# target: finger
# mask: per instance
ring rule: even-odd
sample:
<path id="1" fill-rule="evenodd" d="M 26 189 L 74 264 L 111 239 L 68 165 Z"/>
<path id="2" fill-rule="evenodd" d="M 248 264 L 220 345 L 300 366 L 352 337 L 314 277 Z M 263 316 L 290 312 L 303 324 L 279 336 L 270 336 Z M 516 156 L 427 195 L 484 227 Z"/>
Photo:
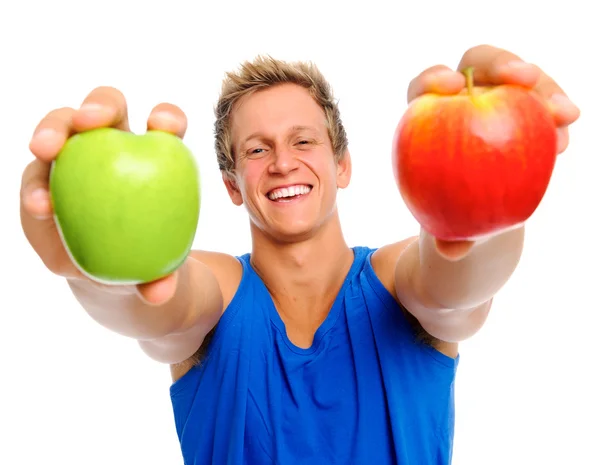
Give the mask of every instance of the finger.
<path id="1" fill-rule="evenodd" d="M 454 94 L 459 92 L 465 87 L 465 78 L 461 73 L 454 71 L 447 67 L 442 65 L 436 65 L 422 72 L 410 82 L 407 92 L 407 99 L 409 103 L 417 97 L 426 93 L 449 94 Z"/>
<path id="2" fill-rule="evenodd" d="M 560 154 L 564 152 L 567 148 L 569 144 L 569 133 L 567 128 L 566 127 L 562 127 L 557 129 L 557 154 Z"/>
<path id="3" fill-rule="evenodd" d="M 152 110 L 148 119 L 147 126 L 148 130 L 160 130 L 171 133 L 183 138 L 187 129 L 187 118 L 184 112 L 180 108 L 175 105 L 167 103 L 161 103 Z"/>
<path id="4" fill-rule="evenodd" d="M 461 71 L 469 67 L 473 67 L 474 71 L 474 83 L 481 86 L 490 85 L 513 84 L 533 88 L 538 82 L 543 74 L 538 67 L 530 63 L 523 61 L 520 57 L 513 53 L 490 45 L 480 45 L 470 49 L 462 56 L 457 69 Z"/>
<path id="5" fill-rule="evenodd" d="M 40 160 L 46 162 L 52 161 L 57 155 L 72 132 L 72 120 L 75 110 L 71 108 L 61 108 L 52 111 L 45 116 L 37 126 L 30 142 L 29 147 L 34 156 Z"/>
<path id="6" fill-rule="evenodd" d="M 126 100 L 123 94 L 117 89 L 110 87 L 98 87 L 91 92 L 84 100 L 81 106 L 73 116 L 73 128 L 79 132 L 101 127 L 112 127 L 126 131 L 130 130 L 129 126 Z"/>
<path id="7" fill-rule="evenodd" d="M 560 127 L 565 127 L 575 122 L 580 117 L 580 109 L 563 93 L 550 94 L 547 100 L 548 106 L 554 118 L 556 125 Z M 548 89 L 539 91 L 542 93 L 548 92 Z M 553 88 L 549 90 L 552 92 Z"/>
<path id="8" fill-rule="evenodd" d="M 435 243 L 438 251 L 443 257 L 450 261 L 456 261 L 460 260 L 466 256 L 471 250 L 475 243 L 472 241 L 447 241 L 436 239 Z"/>
<path id="9" fill-rule="evenodd" d="M 562 88 L 551 78 L 543 72 L 534 89 L 537 94 L 545 101 L 548 108 L 552 115 L 556 125 L 559 127 L 565 127 L 575 122 L 580 117 L 580 110 L 568 97 Z"/>
<path id="10" fill-rule="evenodd" d="M 51 165 L 39 160 L 35 160 L 27 166 L 23 173 L 21 187 L 21 202 L 26 212 L 33 217 L 37 219 L 46 219 L 51 217 L 52 213 L 50 198 L 48 190 L 48 177 Z"/>
<path id="11" fill-rule="evenodd" d="M 161 279 L 148 283 L 141 284 L 137 286 L 138 293 L 145 302 L 151 305 L 162 305 L 171 299 L 175 294 L 177 286 L 177 272 L 176 272 Z"/>
<path id="12" fill-rule="evenodd" d="M 532 88 L 548 105 L 558 127 L 570 125 L 580 117 L 580 110 L 566 95 L 563 89 L 551 78 L 536 66 L 525 62 L 515 54 L 502 49 L 487 45 L 482 45 L 468 50 L 463 56 L 459 64 L 459 70 L 472 66 L 474 70 L 474 80 L 477 85 L 489 85 L 514 84 Z"/>
<path id="13" fill-rule="evenodd" d="M 81 275 L 72 262 L 64 247 L 55 223 L 52 217 L 52 212 L 50 196 L 48 190 L 48 173 L 50 169 L 50 164 L 35 160 L 25 168 L 22 178 L 20 209 L 20 215 L 22 228 L 27 239 L 47 268 L 57 275 L 73 277 Z"/>

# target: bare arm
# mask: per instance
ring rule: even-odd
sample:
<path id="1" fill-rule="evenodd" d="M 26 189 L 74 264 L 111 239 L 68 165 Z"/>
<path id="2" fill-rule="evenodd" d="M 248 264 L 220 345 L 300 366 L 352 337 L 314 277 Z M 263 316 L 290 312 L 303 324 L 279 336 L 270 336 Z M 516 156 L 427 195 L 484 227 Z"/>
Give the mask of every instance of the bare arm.
<path id="1" fill-rule="evenodd" d="M 155 305 L 148 303 L 140 294 L 136 287 L 115 287 L 98 284 L 86 279 L 68 279 L 69 285 L 80 304 L 93 319 L 105 327 L 118 333 L 138 340 L 141 347 L 152 358 L 162 363 L 177 364 L 193 355 L 200 345 L 204 337 L 216 323 L 222 312 L 223 300 L 219 285 L 212 271 L 205 265 L 194 257 L 189 257 L 182 267 L 176 273 L 176 288 L 172 297 L 165 302 Z"/>
<path id="2" fill-rule="evenodd" d="M 48 269 L 55 274 L 65 278 L 77 299 L 92 318 L 113 331 L 138 340 L 143 350 L 155 360 L 178 365 L 194 354 L 201 344 L 205 336 L 216 323 L 222 312 L 224 303 L 222 287 L 229 296 L 235 287 L 237 261 L 234 257 L 206 252 L 193 252 L 176 273 L 157 281 L 136 286 L 108 286 L 97 283 L 85 277 L 72 262 L 62 242 L 54 219 L 48 183 L 51 164 L 71 134 L 99 127 L 114 127 L 124 131 L 129 130 L 125 97 L 116 88 L 98 87 L 87 96 L 79 109 L 61 108 L 50 111 L 36 127 L 30 143 L 30 149 L 35 158 L 23 172 L 21 191 L 21 221 L 24 234 L 34 250 Z M 187 127 L 187 118 L 180 108 L 163 102 L 154 108 L 147 121 L 148 129 L 158 129 L 183 137 Z"/>
<path id="3" fill-rule="evenodd" d="M 445 254 L 440 254 L 433 238 L 422 232 L 418 239 L 409 244 L 403 243 L 391 247 L 388 268 L 395 267 L 393 286 L 399 300 L 415 317 L 426 331 L 439 340 L 449 342 L 450 352 L 455 352 L 455 343 L 469 337 L 479 330 L 486 320 L 494 295 L 503 287 L 517 266 L 521 256 L 524 238 L 523 227 L 508 231 L 477 244 L 460 260 L 448 260 Z M 526 63 L 513 53 L 487 45 L 481 45 L 467 50 L 461 59 L 457 69 L 461 70 L 471 66 L 475 68 L 477 85 L 491 86 L 502 84 L 516 84 L 529 88 L 547 102 L 556 124 L 558 141 L 557 154 L 564 152 L 569 144 L 568 127 L 579 118 L 580 111 L 567 97 L 562 89 L 546 74 L 535 65 Z M 464 76 L 441 64 L 424 71 L 411 82 L 407 94 L 409 103 L 420 95 L 430 92 L 445 94 L 459 93 L 465 86 Z M 519 61 L 521 66 L 512 66 Z"/>
<path id="4" fill-rule="evenodd" d="M 524 239 L 524 228 L 520 227 L 506 232 L 474 245 L 467 255 L 456 261 L 446 258 L 437 249 L 434 238 L 422 231 L 420 236 L 404 249 L 397 261 L 395 270 L 395 287 L 398 298 L 415 317 L 429 334 L 442 341 L 457 342 L 472 336 L 481 328 L 487 317 L 493 297 L 506 283 L 514 271 L 521 257 Z"/>

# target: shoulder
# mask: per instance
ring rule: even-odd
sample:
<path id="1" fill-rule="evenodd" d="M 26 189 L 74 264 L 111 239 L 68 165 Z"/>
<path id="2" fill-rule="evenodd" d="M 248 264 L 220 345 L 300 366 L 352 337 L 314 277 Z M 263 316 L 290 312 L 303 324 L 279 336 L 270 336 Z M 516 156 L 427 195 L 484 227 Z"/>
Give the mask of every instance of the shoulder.
<path id="1" fill-rule="evenodd" d="M 243 266 L 241 260 L 237 257 L 223 253 L 198 250 L 191 251 L 191 256 L 209 268 L 215 277 L 220 287 L 223 299 L 223 311 L 228 306 L 236 293 L 242 278 L 243 272 Z"/>
<path id="2" fill-rule="evenodd" d="M 389 292 L 394 296 L 396 296 L 395 282 L 395 275 L 396 265 L 401 254 L 413 241 L 419 238 L 415 236 L 416 237 L 410 237 L 401 241 L 383 246 L 377 249 L 372 255 L 371 260 L 371 264 L 376 275 Z"/>
<path id="3" fill-rule="evenodd" d="M 455 343 L 450 343 L 436 339 L 425 331 L 417 319 L 411 312 L 400 300 L 396 288 L 396 273 L 398 261 L 401 255 L 414 241 L 418 240 L 418 236 L 412 236 L 400 241 L 386 245 L 379 248 L 372 254 L 371 263 L 374 272 L 383 285 L 396 300 L 415 332 L 417 339 L 430 345 L 447 356 L 454 357 L 457 355 L 457 348 Z"/>
<path id="4" fill-rule="evenodd" d="M 223 302 L 221 315 L 230 304 L 237 292 L 241 282 L 243 274 L 243 266 L 241 258 L 232 255 L 223 253 L 199 250 L 193 250 L 190 254 L 190 256 L 204 265 L 211 271 L 219 286 Z M 171 365 L 170 369 L 173 382 L 177 381 L 185 375 L 192 367 L 201 362 L 214 334 L 215 327 L 208 330 L 201 343 L 197 351 L 188 359 L 178 364 Z M 201 286 L 202 282 L 195 285 Z"/>

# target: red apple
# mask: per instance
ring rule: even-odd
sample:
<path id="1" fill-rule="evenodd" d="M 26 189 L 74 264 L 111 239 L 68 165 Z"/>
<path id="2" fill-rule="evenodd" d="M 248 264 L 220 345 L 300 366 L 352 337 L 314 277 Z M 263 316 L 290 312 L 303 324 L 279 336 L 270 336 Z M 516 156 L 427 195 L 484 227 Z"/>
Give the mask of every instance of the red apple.
<path id="1" fill-rule="evenodd" d="M 557 157 L 557 134 L 553 117 L 543 101 L 531 90 L 515 85 L 503 85 L 488 87 L 474 87 L 472 69 L 465 72 L 467 79 L 467 88 L 458 95 L 425 94 L 414 100 L 401 119 L 394 135 L 392 155 L 394 175 L 401 195 L 411 213 L 424 229 L 436 238 L 446 240 L 471 240 L 517 226 L 525 222 L 537 209 L 548 187 Z"/>

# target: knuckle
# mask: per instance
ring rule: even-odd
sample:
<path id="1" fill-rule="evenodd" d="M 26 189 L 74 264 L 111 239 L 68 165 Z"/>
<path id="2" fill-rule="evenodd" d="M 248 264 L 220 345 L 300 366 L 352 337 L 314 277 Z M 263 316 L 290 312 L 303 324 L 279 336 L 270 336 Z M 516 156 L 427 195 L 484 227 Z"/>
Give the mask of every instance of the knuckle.
<path id="1" fill-rule="evenodd" d="M 47 113 L 37 126 L 35 132 L 45 128 L 57 129 L 61 129 L 69 125 L 75 110 L 69 107 L 62 107 L 60 108 L 54 109 Z"/>
<path id="2" fill-rule="evenodd" d="M 46 117 L 46 118 L 51 119 L 65 119 L 69 117 L 74 113 L 74 109 L 70 107 L 59 107 L 61 108 L 54 109 L 49 112 Z"/>
<path id="3" fill-rule="evenodd" d="M 71 268 L 70 264 L 65 262 L 65 260 L 60 258 L 56 256 L 58 254 L 50 252 L 43 261 L 48 270 L 54 274 L 60 276 L 67 276 Z"/>
<path id="4" fill-rule="evenodd" d="M 120 98 L 124 98 L 124 94 L 118 89 L 114 87 L 110 86 L 97 86 L 92 92 L 92 94 L 97 94 L 104 95 L 115 98 L 119 99 Z"/>
<path id="5" fill-rule="evenodd" d="M 148 118 L 148 128 L 159 129 L 173 133 L 183 138 L 183 136 L 187 128 L 187 117 L 181 108 L 173 104 L 164 102 L 155 106 L 152 110 Z"/>
<path id="6" fill-rule="evenodd" d="M 35 171 L 37 166 L 38 162 L 37 160 L 32 160 L 34 161 L 29 162 L 25 167 L 22 174 L 22 179 L 24 180 L 30 178 Z"/>
<path id="7" fill-rule="evenodd" d="M 428 76 L 434 74 L 435 74 L 441 71 L 451 71 L 451 70 L 448 66 L 440 64 L 432 66 L 426 70 L 423 74 Z"/>
<path id="8" fill-rule="evenodd" d="M 42 184 L 43 182 L 47 182 L 47 176 L 43 175 L 47 173 L 43 173 L 41 171 L 42 167 L 40 161 L 36 159 L 28 164 L 23 171 L 22 176 L 21 186 L 21 190 L 29 189 L 33 184 Z"/>
<path id="9" fill-rule="evenodd" d="M 545 79 L 540 79 L 536 86 L 537 93 L 542 97 L 548 98 L 549 97 L 556 92 L 561 90 L 560 89 L 555 82 L 548 78 L 543 78 Z"/>
<path id="10" fill-rule="evenodd" d="M 426 69 L 412 79 L 411 83 L 413 86 L 421 84 L 427 81 L 431 77 L 435 75 L 441 71 L 450 71 L 450 68 L 442 64 L 438 64 L 430 67 Z"/>
<path id="11" fill-rule="evenodd" d="M 422 93 L 431 87 L 437 75 L 442 72 L 453 72 L 447 65 L 438 64 L 428 68 L 412 79 L 409 84 L 407 92 L 407 98 L 409 101 L 413 99 L 418 95 Z"/>
<path id="12" fill-rule="evenodd" d="M 98 86 L 90 92 L 84 101 L 84 103 L 90 103 L 90 102 L 102 104 L 115 105 L 118 107 L 126 107 L 126 100 L 124 95 L 121 91 L 114 87 L 110 86 Z"/>
<path id="13" fill-rule="evenodd" d="M 481 43 L 470 47 L 465 51 L 463 55 L 463 59 L 468 58 L 473 55 L 477 55 L 485 51 L 497 50 L 496 47 L 486 43 Z"/>
<path id="14" fill-rule="evenodd" d="M 40 251 L 38 253 L 45 267 L 52 273 L 59 276 L 64 276 L 68 268 L 64 265 L 64 260 L 61 260 L 58 256 L 59 254 L 52 250 L 46 250 Z"/>
<path id="15" fill-rule="evenodd" d="M 129 130 L 127 102 L 123 93 L 114 87 L 108 86 L 99 86 L 92 90 L 83 101 L 81 107 L 76 114 L 74 121 L 74 128 L 79 131 L 86 130 L 99 125 L 97 124 L 114 126 L 120 129 Z M 92 112 L 95 116 L 90 119 L 90 114 L 87 110 L 98 105 L 101 111 L 94 107 Z M 104 122 L 100 123 L 94 119 L 99 115 Z"/>
<path id="16" fill-rule="evenodd" d="M 433 66 L 429 68 L 424 71 L 414 79 L 415 83 L 425 85 L 429 83 L 431 78 L 435 77 L 437 75 L 441 72 L 453 72 L 449 67 L 444 65 L 439 64 Z"/>
<path id="17" fill-rule="evenodd" d="M 465 66 L 480 62 L 482 57 L 484 56 L 493 58 L 497 58 L 498 56 L 503 54 L 504 50 L 489 44 L 485 43 L 480 44 L 476 45 L 469 48 L 464 52 L 459 62 L 459 67 L 461 68 Z"/>
<path id="18" fill-rule="evenodd" d="M 182 109 L 176 105 L 167 102 L 163 102 L 156 105 L 153 109 L 151 113 L 162 113 L 164 112 L 169 113 L 178 118 L 184 120 L 186 119 L 186 116 Z"/>

